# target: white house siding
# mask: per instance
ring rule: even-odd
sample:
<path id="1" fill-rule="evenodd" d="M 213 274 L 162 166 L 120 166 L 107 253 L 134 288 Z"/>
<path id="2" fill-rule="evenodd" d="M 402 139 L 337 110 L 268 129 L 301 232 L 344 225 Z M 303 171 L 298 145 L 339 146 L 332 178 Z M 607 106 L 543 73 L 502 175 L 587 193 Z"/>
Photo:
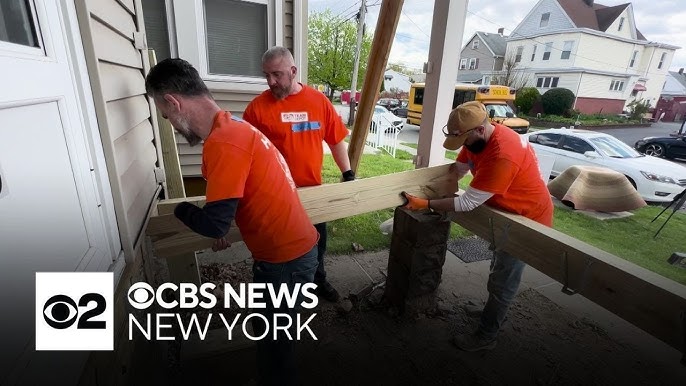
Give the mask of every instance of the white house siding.
<path id="1" fill-rule="evenodd" d="M 518 66 L 521 69 L 529 68 L 534 69 L 553 69 L 579 67 L 578 60 L 578 56 L 579 42 L 583 34 L 576 32 L 572 33 L 556 34 L 537 36 L 530 39 L 513 40 L 508 41 L 506 57 L 515 54 L 518 46 L 524 46 L 523 57 Z M 574 41 L 570 57 L 567 59 L 561 59 L 561 56 L 565 41 Z M 545 51 L 545 45 L 549 42 L 553 43 L 549 60 L 543 60 L 543 55 Z M 534 61 L 530 61 L 534 45 L 537 45 L 536 52 Z"/>
<path id="2" fill-rule="evenodd" d="M 579 90 L 578 95 L 588 98 L 610 99 L 623 100 L 629 96 L 631 90 L 628 90 L 629 86 L 627 83 L 629 79 L 628 77 L 602 75 L 585 73 L 582 78 Z M 612 80 L 617 80 L 624 81 L 625 83 L 622 91 L 613 91 L 609 90 Z"/>
<path id="3" fill-rule="evenodd" d="M 639 67 L 641 63 L 645 46 L 640 44 L 588 34 L 582 34 L 577 53 L 576 66 L 601 71 L 623 73 L 633 75 L 638 75 L 640 71 Z M 634 50 L 638 51 L 637 59 L 633 67 L 629 67 L 630 61 Z"/>
<path id="4" fill-rule="evenodd" d="M 161 167 L 159 150 L 155 146 L 155 139 L 159 137 L 156 123 L 151 115 L 151 106 L 145 94 L 144 76 L 149 66 L 147 53 L 135 45 L 135 34 L 144 33 L 140 0 L 77 0 L 76 4 L 84 45 L 98 121 L 114 198 L 115 211 L 120 235 L 127 262 L 133 262 L 136 246 L 140 244 L 145 222 L 159 185 L 156 181 L 155 169 Z"/>
<path id="5" fill-rule="evenodd" d="M 605 32 L 616 36 L 628 39 L 635 39 L 636 37 L 634 32 L 635 30 L 635 22 L 633 18 L 632 6 L 630 4 L 616 19 L 606 30 Z M 624 20 L 621 31 L 618 30 L 622 16 Z"/>
<path id="6" fill-rule="evenodd" d="M 533 8 L 524 20 L 518 25 L 510 36 L 513 37 L 519 37 L 528 36 L 541 33 L 567 29 L 576 28 L 556 0 L 541 0 Z M 548 12 L 550 13 L 550 18 L 547 26 L 540 28 L 541 15 Z"/>
<path id="7" fill-rule="evenodd" d="M 580 73 L 546 72 L 536 72 L 531 76 L 528 86 L 532 87 L 536 87 L 537 77 L 559 77 L 557 88 L 565 88 L 571 90 L 576 96 L 579 88 Z M 551 88 L 545 88 L 541 87 L 536 89 L 538 89 L 539 93 L 543 94 Z"/>

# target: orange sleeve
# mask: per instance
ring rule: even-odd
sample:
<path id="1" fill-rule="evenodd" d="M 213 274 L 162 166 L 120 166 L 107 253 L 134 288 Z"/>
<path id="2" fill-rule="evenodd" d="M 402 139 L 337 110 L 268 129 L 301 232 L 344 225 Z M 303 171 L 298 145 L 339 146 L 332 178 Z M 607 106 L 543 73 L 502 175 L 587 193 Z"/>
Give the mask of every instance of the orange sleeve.
<path id="1" fill-rule="evenodd" d="M 255 113 L 254 108 L 255 100 L 254 100 L 249 103 L 244 112 L 242 116 L 242 119 L 250 124 L 255 127 L 257 127 L 256 124 L 257 119 Z"/>
<path id="2" fill-rule="evenodd" d="M 326 110 L 325 116 L 326 118 L 324 140 L 329 145 L 335 145 L 343 141 L 348 134 L 348 130 L 343 123 L 341 118 L 336 111 L 332 104 L 326 99 L 324 102 Z"/>
<path id="3" fill-rule="evenodd" d="M 509 160 L 502 158 L 498 158 L 486 163 L 480 164 L 476 174 L 470 184 L 471 187 L 494 194 L 504 194 L 508 190 L 519 170 L 519 166 L 515 163 Z"/>
<path id="4" fill-rule="evenodd" d="M 204 144 L 203 155 L 203 165 L 207 182 L 206 195 L 206 201 L 209 202 L 232 198 L 243 198 L 245 184 L 250 170 L 251 160 L 251 155 L 244 151 L 226 143 L 210 142 Z"/>

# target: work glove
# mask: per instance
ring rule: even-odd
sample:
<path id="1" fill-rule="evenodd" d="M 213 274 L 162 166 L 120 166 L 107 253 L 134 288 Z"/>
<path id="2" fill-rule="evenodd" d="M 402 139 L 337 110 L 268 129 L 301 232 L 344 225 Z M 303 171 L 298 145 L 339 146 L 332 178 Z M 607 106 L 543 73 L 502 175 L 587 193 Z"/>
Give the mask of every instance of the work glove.
<path id="1" fill-rule="evenodd" d="M 345 182 L 351 181 L 355 180 L 355 172 L 354 174 L 353 170 L 349 170 L 343 173 L 342 174 L 342 181 Z"/>
<path id="2" fill-rule="evenodd" d="M 426 199 L 420 198 L 413 195 L 407 193 L 403 191 L 400 193 L 401 197 L 406 201 L 401 207 L 405 209 L 414 210 L 420 210 L 429 208 L 429 201 Z"/>

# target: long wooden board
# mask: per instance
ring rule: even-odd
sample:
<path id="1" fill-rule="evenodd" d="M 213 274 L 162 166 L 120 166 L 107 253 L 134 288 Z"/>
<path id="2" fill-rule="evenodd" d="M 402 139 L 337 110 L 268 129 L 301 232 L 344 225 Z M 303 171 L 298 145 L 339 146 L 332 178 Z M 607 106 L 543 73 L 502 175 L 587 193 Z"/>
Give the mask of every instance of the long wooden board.
<path id="1" fill-rule="evenodd" d="M 495 243 L 496 248 L 502 249 L 592 301 L 633 324 L 678 350 L 686 350 L 682 320 L 686 307 L 686 286 L 680 284 L 555 230 L 523 217 L 482 206 L 470 212 L 451 214 L 451 220 L 485 239 Z"/>
<path id="2" fill-rule="evenodd" d="M 313 223 L 318 223 L 397 206 L 403 203 L 398 193 L 405 191 L 422 196 L 441 196 L 455 193 L 457 186 L 456 180 L 448 175 L 448 164 L 437 167 L 418 169 L 405 172 L 342 183 L 303 188 L 298 189 L 300 198 Z M 146 233 L 153 238 L 153 245 L 157 256 L 168 258 L 211 247 L 213 240 L 196 234 L 191 231 L 173 215 L 173 209 L 180 201 L 188 201 L 200 205 L 204 204 L 204 197 L 191 197 L 184 199 L 165 200 L 158 204 L 158 216 L 151 218 Z M 228 236 L 231 241 L 241 240 L 238 230 L 233 226 Z"/>

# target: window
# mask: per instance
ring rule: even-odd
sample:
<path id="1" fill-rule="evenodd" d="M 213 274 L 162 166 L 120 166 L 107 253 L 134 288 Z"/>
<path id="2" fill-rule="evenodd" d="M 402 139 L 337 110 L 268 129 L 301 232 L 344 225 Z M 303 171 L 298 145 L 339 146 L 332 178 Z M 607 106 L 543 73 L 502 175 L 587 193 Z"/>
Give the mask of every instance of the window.
<path id="1" fill-rule="evenodd" d="M 564 44 L 563 50 L 561 54 L 561 59 L 569 59 L 570 57 L 573 46 L 574 41 L 565 41 Z"/>
<path id="2" fill-rule="evenodd" d="M 466 69 L 467 63 L 467 59 L 462 59 L 460 60 L 459 69 Z"/>
<path id="3" fill-rule="evenodd" d="M 476 40 L 472 41 L 472 49 L 478 49 L 479 47 L 479 41 L 478 39 L 474 39 Z"/>
<path id="4" fill-rule="evenodd" d="M 536 52 L 537 46 L 535 43 L 533 46 L 533 49 L 531 57 L 531 58 L 532 63 L 535 59 Z"/>
<path id="5" fill-rule="evenodd" d="M 633 51 L 633 52 L 629 65 L 629 67 L 634 67 L 638 53 L 638 51 Z"/>
<path id="6" fill-rule="evenodd" d="M 515 62 L 517 63 L 521 62 L 522 55 L 523 51 L 523 46 L 518 46 L 517 49 L 515 58 Z"/>
<path id="7" fill-rule="evenodd" d="M 665 52 L 664 51 L 661 55 L 659 63 L 657 68 L 660 69 L 663 67 L 664 62 L 666 58 L 667 53 Z"/>
<path id="8" fill-rule="evenodd" d="M 546 133 L 544 134 L 537 134 L 529 136 L 529 142 L 536 143 L 546 146 L 553 147 L 557 147 L 558 143 L 559 143 L 561 138 L 561 134 Z"/>
<path id="9" fill-rule="evenodd" d="M 3 1 L 0 4 L 0 41 L 8 42 L 31 47 L 40 47 L 29 1 L 15 0 L 13 1 Z"/>
<path id="10" fill-rule="evenodd" d="M 618 28 L 618 31 L 621 31 L 623 27 L 625 19 L 626 18 L 622 17 L 621 16 Z"/>
<path id="11" fill-rule="evenodd" d="M 422 87 L 417 87 L 416 89 L 415 87 L 414 100 L 414 104 L 419 105 L 423 105 L 423 100 L 424 88 Z"/>
<path id="12" fill-rule="evenodd" d="M 609 90 L 612 91 L 623 91 L 624 83 L 624 81 L 616 80 L 612 80 L 611 83 Z"/>
<path id="13" fill-rule="evenodd" d="M 469 61 L 469 69 L 471 70 L 478 69 L 478 58 L 470 58 Z"/>
<path id="14" fill-rule="evenodd" d="M 550 17 L 550 13 L 548 11 L 547 13 L 543 13 L 541 16 L 539 27 L 545 27 L 548 25 Z"/>
<path id="15" fill-rule="evenodd" d="M 538 77 L 537 79 L 537 83 L 536 87 L 541 88 L 554 88 L 558 86 L 559 78 L 560 77 Z"/>
<path id="16" fill-rule="evenodd" d="M 170 43 L 169 38 L 169 31 L 167 21 L 166 0 L 147 0 L 142 2 L 147 43 L 149 48 L 154 50 L 158 62 L 171 57 Z"/>
<path id="17" fill-rule="evenodd" d="M 543 56 L 543 60 L 549 60 L 551 53 L 553 43 L 552 42 L 548 42 L 545 44 L 545 48 Z"/>
<path id="18" fill-rule="evenodd" d="M 473 101 L 475 100 L 476 96 L 476 91 L 472 90 L 455 90 L 454 93 L 454 98 L 452 106 L 453 109 L 457 107 L 459 105 L 466 102 Z"/>
<path id="19" fill-rule="evenodd" d="M 568 151 L 580 154 L 584 154 L 585 152 L 592 151 L 596 150 L 587 142 L 583 139 L 575 137 L 569 136 L 563 136 L 563 140 L 561 148 Z"/>
<path id="20" fill-rule="evenodd" d="M 253 2 L 234 0 L 204 0 L 204 6 L 206 25 L 206 34 L 208 69 L 209 74 L 232 75 L 240 75 L 254 77 L 263 77 L 261 69 L 261 56 L 269 47 L 269 30 L 268 7 L 267 1 Z"/>
<path id="21" fill-rule="evenodd" d="M 489 76 L 484 76 L 483 80 L 483 84 L 486 85 L 490 85 L 491 81 L 491 77 Z"/>

